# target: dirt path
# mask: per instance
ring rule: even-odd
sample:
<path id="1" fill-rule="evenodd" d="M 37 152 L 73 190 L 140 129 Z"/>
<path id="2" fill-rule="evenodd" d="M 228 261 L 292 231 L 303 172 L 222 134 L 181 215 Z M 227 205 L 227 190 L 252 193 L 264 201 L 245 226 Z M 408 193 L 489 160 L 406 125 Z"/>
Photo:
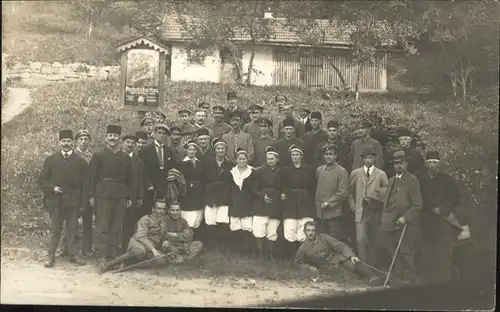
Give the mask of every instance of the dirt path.
<path id="1" fill-rule="evenodd" d="M 215 278 L 178 276 L 175 269 L 145 269 L 115 274 L 108 273 L 98 276 L 94 266 L 88 265 L 78 268 L 62 260 L 58 261 L 57 266 L 51 269 L 42 268 L 41 264 L 30 261 L 18 261 L 3 258 L 1 269 L 1 304 L 27 303 L 32 304 L 73 305 L 178 306 L 203 307 L 232 307 L 265 306 L 279 302 L 335 292 L 365 291 L 367 288 L 347 288 L 337 283 L 324 283 L 318 284 L 311 282 L 290 283 L 239 278 L 221 277 Z"/>
<path id="2" fill-rule="evenodd" d="M 2 124 L 3 124 L 11 120 L 31 105 L 32 100 L 30 96 L 30 89 L 26 88 L 8 88 L 8 98 L 6 103 L 2 103 Z"/>

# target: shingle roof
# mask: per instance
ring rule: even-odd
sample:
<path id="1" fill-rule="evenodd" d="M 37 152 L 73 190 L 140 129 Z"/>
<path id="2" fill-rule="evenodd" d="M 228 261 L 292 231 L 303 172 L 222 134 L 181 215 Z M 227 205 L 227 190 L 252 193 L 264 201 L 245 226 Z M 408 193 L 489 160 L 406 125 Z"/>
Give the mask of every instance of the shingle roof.
<path id="1" fill-rule="evenodd" d="M 344 27 L 339 27 L 329 20 L 316 20 L 314 29 L 317 30 L 315 35 L 310 36 L 315 38 L 319 35 L 321 39 L 318 43 L 329 45 L 333 44 L 344 45 L 350 44 L 349 30 Z M 270 21 L 271 34 L 269 38 L 262 40 L 263 42 L 287 44 L 285 43 L 307 44 L 305 38 L 298 36 L 296 32 L 290 29 L 290 26 L 286 24 L 286 19 L 282 18 L 275 18 Z M 187 41 L 191 39 L 184 29 L 176 15 L 168 15 L 164 17 L 162 33 L 163 39 L 171 41 Z M 252 38 L 243 30 L 236 30 L 233 40 L 238 41 L 248 41 Z M 201 24 L 201 20 L 196 18 L 184 16 L 191 25 Z"/>

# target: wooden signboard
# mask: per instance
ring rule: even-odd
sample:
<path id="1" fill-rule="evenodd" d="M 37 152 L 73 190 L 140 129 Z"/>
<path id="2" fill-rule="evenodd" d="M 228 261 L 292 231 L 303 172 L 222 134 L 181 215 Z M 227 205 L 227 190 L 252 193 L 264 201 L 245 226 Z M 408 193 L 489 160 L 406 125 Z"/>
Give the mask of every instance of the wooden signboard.
<path id="1" fill-rule="evenodd" d="M 168 53 L 168 48 L 151 39 L 140 37 L 122 44 L 117 47 L 117 52 L 121 52 L 120 102 L 123 109 L 141 113 L 151 111 L 164 111 L 165 73 L 165 58 Z"/>

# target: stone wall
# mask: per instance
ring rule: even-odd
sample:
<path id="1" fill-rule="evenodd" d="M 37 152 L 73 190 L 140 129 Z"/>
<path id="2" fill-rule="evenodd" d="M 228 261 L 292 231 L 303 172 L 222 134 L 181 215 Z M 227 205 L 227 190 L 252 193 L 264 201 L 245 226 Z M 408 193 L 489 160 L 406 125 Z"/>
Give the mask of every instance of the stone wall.
<path id="1" fill-rule="evenodd" d="M 97 66 L 81 63 L 76 63 L 62 64 L 58 62 L 51 63 L 41 62 L 31 62 L 28 64 L 21 64 L 21 63 L 9 64 L 7 68 L 2 72 L 11 82 L 19 82 L 27 84 L 41 84 L 64 81 L 69 82 L 84 79 L 111 79 L 119 76 L 120 72 L 120 66 Z"/>

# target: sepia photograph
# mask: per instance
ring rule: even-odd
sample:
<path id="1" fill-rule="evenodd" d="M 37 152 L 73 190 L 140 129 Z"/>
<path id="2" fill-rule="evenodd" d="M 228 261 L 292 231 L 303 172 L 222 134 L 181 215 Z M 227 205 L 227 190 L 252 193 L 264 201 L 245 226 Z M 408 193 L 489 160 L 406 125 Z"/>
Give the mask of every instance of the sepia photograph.
<path id="1" fill-rule="evenodd" d="M 2 1 L 1 246 L 1 308 L 122 307 L 306 309 L 356 310 L 491 311 L 496 308 L 500 21 L 500 2 L 495 0 L 392 0 L 388 1 L 266 0 L 153 0 L 149 1 L 87 0 L 41 1 Z"/>

